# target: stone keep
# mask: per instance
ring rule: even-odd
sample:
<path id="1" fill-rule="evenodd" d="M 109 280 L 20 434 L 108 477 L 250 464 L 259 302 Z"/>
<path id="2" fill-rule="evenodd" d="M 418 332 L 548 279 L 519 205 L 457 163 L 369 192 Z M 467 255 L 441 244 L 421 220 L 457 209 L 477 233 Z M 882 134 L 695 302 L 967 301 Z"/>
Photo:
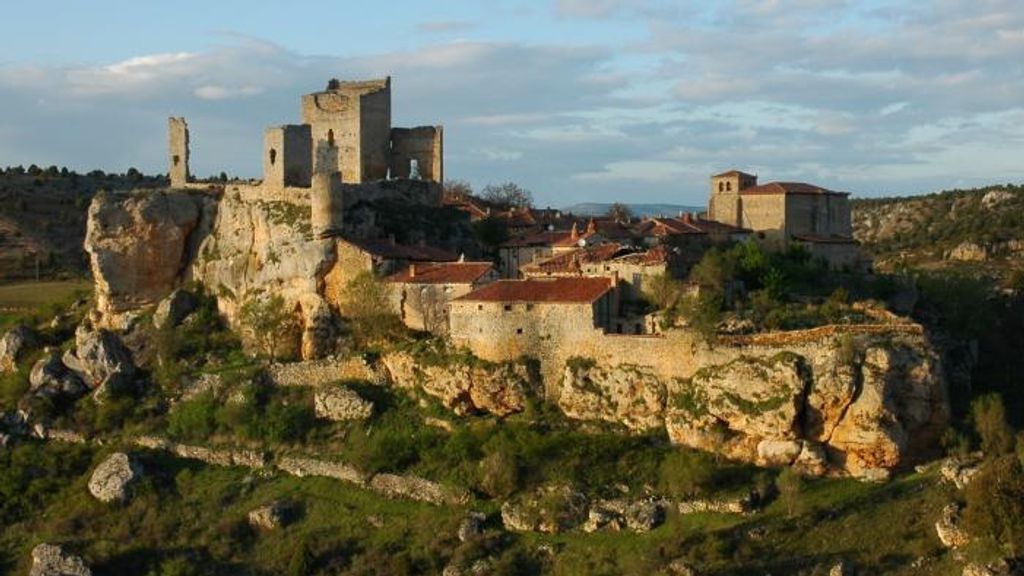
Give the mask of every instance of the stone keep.
<path id="1" fill-rule="evenodd" d="M 420 179 L 439 182 L 443 182 L 443 128 L 439 126 L 423 126 L 412 128 L 392 128 L 391 133 L 391 178 L 407 178 L 414 177 L 411 170 L 412 162 L 416 163 Z"/>
<path id="2" fill-rule="evenodd" d="M 265 185 L 281 188 L 286 187 L 307 187 L 311 186 L 313 155 L 310 125 L 286 125 L 268 128 L 265 133 L 263 165 L 264 181 Z"/>
<path id="3" fill-rule="evenodd" d="M 189 133 L 186 121 L 181 117 L 170 117 L 168 123 L 169 129 L 170 179 L 172 187 L 183 187 L 188 181 L 190 177 L 189 168 Z"/>
<path id="4" fill-rule="evenodd" d="M 314 149 L 321 141 L 337 149 L 338 166 L 344 182 L 365 182 L 387 178 L 390 162 L 391 104 L 390 77 L 383 79 L 364 81 L 344 81 L 332 80 L 326 90 L 306 95 L 302 97 L 302 122 L 310 126 Z"/>

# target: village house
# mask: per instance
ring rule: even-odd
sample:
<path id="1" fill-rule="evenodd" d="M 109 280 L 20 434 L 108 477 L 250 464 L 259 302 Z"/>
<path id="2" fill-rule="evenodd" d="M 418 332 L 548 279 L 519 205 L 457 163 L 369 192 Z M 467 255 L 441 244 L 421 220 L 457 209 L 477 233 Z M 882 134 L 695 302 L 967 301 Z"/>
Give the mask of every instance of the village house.
<path id="1" fill-rule="evenodd" d="M 498 280 L 450 302 L 450 337 L 455 344 L 468 346 L 483 357 L 514 357 L 524 354 L 531 354 L 542 348 L 544 342 L 569 341 L 578 334 L 602 334 L 607 331 L 615 316 L 618 305 L 614 279 L 581 277 L 577 278 L 541 278 L 517 280 Z"/>
<path id="2" fill-rule="evenodd" d="M 482 286 L 498 279 L 498 275 L 491 262 L 424 262 L 410 264 L 400 271 L 385 278 L 390 288 L 392 306 L 406 326 L 415 330 L 428 331 L 435 334 L 447 334 L 449 330 L 448 302 L 465 295 Z"/>
<path id="3" fill-rule="evenodd" d="M 336 308 L 343 303 L 345 290 L 352 280 L 363 273 L 371 273 L 378 277 L 388 276 L 413 264 L 431 264 L 459 261 L 459 256 L 445 250 L 425 245 L 412 246 L 396 243 L 393 238 L 382 240 L 372 240 L 337 237 L 335 243 L 337 256 L 334 264 L 324 277 L 324 298 Z"/>

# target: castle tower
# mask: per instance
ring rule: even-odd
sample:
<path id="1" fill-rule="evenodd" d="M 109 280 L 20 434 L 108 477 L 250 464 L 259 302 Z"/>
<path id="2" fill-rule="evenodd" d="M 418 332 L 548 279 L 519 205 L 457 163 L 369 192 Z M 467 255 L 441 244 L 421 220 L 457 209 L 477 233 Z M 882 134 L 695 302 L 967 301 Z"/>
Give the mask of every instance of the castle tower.
<path id="1" fill-rule="evenodd" d="M 171 117 L 168 121 L 170 167 L 169 171 L 171 187 L 184 187 L 190 179 L 189 164 L 189 133 L 186 121 L 183 117 Z"/>
<path id="2" fill-rule="evenodd" d="M 711 176 L 711 192 L 709 196 L 708 219 L 739 227 L 743 227 L 742 201 L 739 193 L 745 189 L 757 185 L 757 176 L 734 170 Z"/>
<path id="3" fill-rule="evenodd" d="M 268 128 L 265 133 L 263 162 L 264 184 L 276 188 L 291 187 L 310 187 L 313 164 L 313 155 L 311 135 L 311 127 L 307 125 L 286 125 Z"/>
<path id="4" fill-rule="evenodd" d="M 302 122 L 311 126 L 312 142 L 326 141 L 337 150 L 337 162 L 344 182 L 357 183 L 383 179 L 387 177 L 391 159 L 391 105 L 390 76 L 388 78 L 357 82 L 331 80 L 325 90 L 302 96 Z"/>
<path id="5" fill-rule="evenodd" d="M 316 145 L 314 171 L 311 184 L 311 223 L 313 232 L 317 237 L 324 238 L 338 234 L 342 230 L 343 220 L 343 199 L 341 193 L 341 186 L 342 178 L 337 166 L 338 156 L 337 148 L 326 141 L 321 141 Z"/>

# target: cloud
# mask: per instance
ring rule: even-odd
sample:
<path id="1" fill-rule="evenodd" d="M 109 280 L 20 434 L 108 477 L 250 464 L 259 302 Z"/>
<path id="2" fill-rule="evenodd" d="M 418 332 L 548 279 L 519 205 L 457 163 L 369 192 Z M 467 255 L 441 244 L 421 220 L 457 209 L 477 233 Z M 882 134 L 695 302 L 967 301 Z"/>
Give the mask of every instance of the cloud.
<path id="1" fill-rule="evenodd" d="M 473 28 L 474 24 L 471 22 L 463 20 L 448 20 L 444 21 L 438 21 L 424 22 L 417 25 L 417 30 L 427 33 L 437 34 L 463 32 Z"/>

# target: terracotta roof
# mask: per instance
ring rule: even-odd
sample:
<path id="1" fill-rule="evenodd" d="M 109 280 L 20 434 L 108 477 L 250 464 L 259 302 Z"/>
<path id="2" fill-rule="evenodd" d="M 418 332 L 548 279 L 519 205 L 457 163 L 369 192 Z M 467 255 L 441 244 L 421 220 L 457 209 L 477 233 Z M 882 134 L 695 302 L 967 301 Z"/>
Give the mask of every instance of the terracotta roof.
<path id="1" fill-rule="evenodd" d="M 512 238 L 502 244 L 503 247 L 549 246 L 551 246 L 566 239 L 571 235 L 570 231 L 545 231 L 519 235 Z"/>
<path id="2" fill-rule="evenodd" d="M 520 302 L 543 303 L 593 303 L 612 289 L 612 280 L 608 278 L 574 277 L 568 278 L 560 277 L 558 278 L 543 278 L 520 280 L 500 280 L 486 285 L 466 295 L 456 299 L 456 301 L 485 302 Z"/>
<path id="3" fill-rule="evenodd" d="M 646 251 L 622 255 L 614 258 L 613 262 L 648 266 L 667 264 L 673 253 L 673 248 L 664 244 L 660 244 Z"/>
<path id="4" fill-rule="evenodd" d="M 387 259 L 429 262 L 452 262 L 458 260 L 458 255 L 439 248 L 428 246 L 418 246 L 397 244 L 387 240 L 376 240 L 350 239 L 346 238 L 345 241 L 372 255 Z"/>
<path id="5" fill-rule="evenodd" d="M 849 193 L 833 191 L 810 184 L 797 182 L 774 182 L 747 188 L 740 191 L 740 195 L 767 195 L 784 194 L 839 195 L 848 196 Z"/>
<path id="6" fill-rule="evenodd" d="M 819 244 L 858 244 L 860 243 L 851 237 L 835 235 L 799 234 L 794 234 L 792 239 L 805 242 Z"/>
<path id="7" fill-rule="evenodd" d="M 733 176 L 738 175 L 743 176 L 754 177 L 754 175 L 737 170 L 733 169 L 735 170 L 730 170 L 722 173 L 713 175 L 712 178 L 716 177 Z"/>
<path id="8" fill-rule="evenodd" d="M 386 278 L 387 282 L 421 284 L 471 284 L 477 282 L 494 268 L 490 262 L 432 262 L 412 265 Z"/>
<path id="9" fill-rule="evenodd" d="M 582 264 L 607 261 L 621 254 L 624 249 L 620 244 L 608 243 L 588 248 L 579 249 L 554 256 L 550 258 L 529 264 L 522 267 L 523 270 L 542 272 L 565 272 L 579 270 L 578 264 Z"/>

